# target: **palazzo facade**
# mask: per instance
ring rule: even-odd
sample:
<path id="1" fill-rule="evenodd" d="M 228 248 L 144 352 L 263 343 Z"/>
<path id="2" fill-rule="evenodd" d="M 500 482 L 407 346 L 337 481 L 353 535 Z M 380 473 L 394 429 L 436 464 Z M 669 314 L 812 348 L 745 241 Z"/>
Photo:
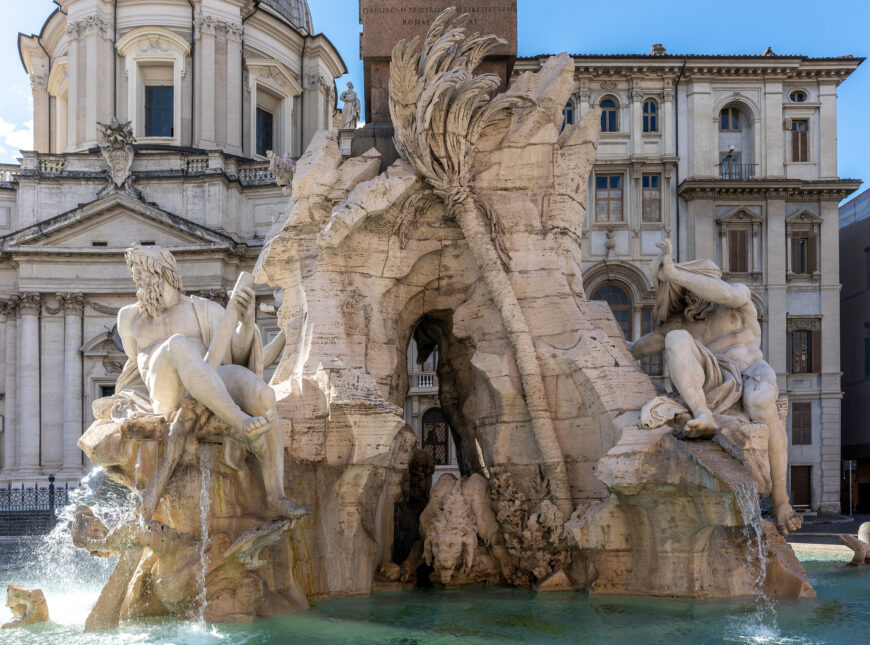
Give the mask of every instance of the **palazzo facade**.
<path id="1" fill-rule="evenodd" d="M 588 187 L 586 220 L 582 233 L 584 286 L 588 298 L 608 300 L 627 339 L 633 341 L 655 328 L 651 310 L 655 298 L 648 264 L 659 252 L 656 243 L 671 238 L 679 261 L 709 258 L 723 268 L 725 279 L 749 285 L 759 314 L 765 358 L 777 373 L 780 394 L 788 396 L 789 478 L 793 505 L 806 511 L 840 512 L 841 397 L 838 203 L 861 185 L 857 179 L 841 179 L 837 173 L 836 89 L 864 59 L 849 56 L 822 58 L 777 55 L 769 50 L 760 56 L 672 55 L 656 44 L 649 55 L 575 55 L 575 92 L 565 109 L 564 120 L 572 123 L 594 106 L 602 108 L 601 135 L 595 169 Z M 644 360 L 643 369 L 663 383 L 668 369 L 660 358 Z M 512 75 L 539 68 L 546 57 L 518 58 Z"/>
<path id="2" fill-rule="evenodd" d="M 34 103 L 34 151 L 24 151 L 19 164 L 0 167 L 0 377 L 0 413 L 3 419 L 0 447 L 0 484 L 42 482 L 51 473 L 61 482 L 78 480 L 88 468 L 75 442 L 92 420 L 91 402 L 111 392 L 125 358 L 114 330 L 116 311 L 135 299 L 135 289 L 124 262 L 123 249 L 134 243 L 170 248 L 178 260 L 186 292 L 224 301 L 240 270 L 251 269 L 269 230 L 288 202 L 269 169 L 266 151 L 298 157 L 316 131 L 332 127 L 336 100 L 335 79 L 347 72 L 341 57 L 326 37 L 314 32 L 306 0 L 60 0 L 39 34 L 19 37 L 20 56 L 31 80 Z M 131 124 L 135 138 L 131 190 L 107 190 L 107 167 L 98 147 L 98 125 L 114 117 Z M 277 331 L 277 322 L 269 312 L 273 294 L 263 289 L 259 319 L 267 340 Z"/>

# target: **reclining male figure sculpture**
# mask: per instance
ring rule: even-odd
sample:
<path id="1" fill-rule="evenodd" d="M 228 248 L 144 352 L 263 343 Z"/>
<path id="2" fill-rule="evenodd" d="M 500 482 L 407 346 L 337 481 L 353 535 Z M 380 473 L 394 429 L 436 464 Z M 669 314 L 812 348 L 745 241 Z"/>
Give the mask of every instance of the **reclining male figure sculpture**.
<path id="1" fill-rule="evenodd" d="M 203 360 L 211 339 L 217 332 L 225 311 L 219 304 L 202 298 L 182 295 L 180 274 L 172 254 L 155 246 L 128 248 L 126 258 L 136 285 L 138 302 L 121 308 L 118 315 L 118 331 L 129 361 L 117 384 L 120 391 L 140 376 L 147 390 L 147 401 L 153 413 L 166 413 L 179 408 L 187 392 L 245 438 L 248 448 L 259 460 L 267 497 L 267 514 L 276 519 L 306 515 L 307 510 L 284 496 L 283 474 L 284 457 L 283 434 L 276 420 L 276 402 L 274 391 L 261 379 L 263 351 L 255 321 L 255 300 L 253 290 L 247 287 L 233 293 L 227 307 L 236 307 L 241 319 L 234 331 L 230 348 L 216 371 Z"/>
<path id="2" fill-rule="evenodd" d="M 632 356 L 639 359 L 664 351 L 668 362 L 670 379 L 694 416 L 685 426 L 687 438 L 712 438 L 718 429 L 712 411 L 723 412 L 742 399 L 743 408 L 752 422 L 766 424 L 769 431 L 768 447 L 772 488 L 771 497 L 778 528 L 782 534 L 800 528 L 802 521 L 791 507 L 786 486 L 787 454 L 787 435 L 776 409 L 778 390 L 775 372 L 763 358 L 761 347 L 761 331 L 749 288 L 743 284 L 729 284 L 721 279 L 721 269 L 708 259 L 677 264 L 673 262 L 671 242 L 666 240 L 658 245 L 662 253 L 651 265 L 651 273 L 656 286 L 656 301 L 653 312 L 658 328 L 631 345 Z"/>

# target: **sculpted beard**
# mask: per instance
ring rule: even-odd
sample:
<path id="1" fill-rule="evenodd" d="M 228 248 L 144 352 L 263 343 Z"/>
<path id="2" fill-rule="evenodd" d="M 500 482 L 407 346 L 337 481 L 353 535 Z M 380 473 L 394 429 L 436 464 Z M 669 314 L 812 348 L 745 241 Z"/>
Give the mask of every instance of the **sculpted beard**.
<path id="1" fill-rule="evenodd" d="M 164 308 L 163 285 L 163 281 L 160 275 L 144 269 L 139 275 L 139 281 L 137 281 L 137 297 L 142 314 L 147 318 L 155 318 Z"/>

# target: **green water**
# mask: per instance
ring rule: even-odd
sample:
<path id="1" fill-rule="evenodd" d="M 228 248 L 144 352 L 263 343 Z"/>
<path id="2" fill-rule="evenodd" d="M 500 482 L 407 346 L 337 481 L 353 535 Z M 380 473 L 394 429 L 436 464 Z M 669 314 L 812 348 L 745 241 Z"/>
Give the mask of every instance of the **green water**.
<path id="1" fill-rule="evenodd" d="M 253 623 L 212 626 L 201 626 L 191 622 L 161 620 L 122 625 L 120 629 L 97 635 L 80 633 L 87 613 L 99 590 L 92 584 L 84 586 L 43 584 L 53 622 L 43 625 L 0 632 L 0 643 L 51 645 L 156 643 L 191 644 L 243 643 L 249 645 L 273 643 L 395 643 L 400 645 L 454 643 L 590 643 L 612 645 L 731 643 L 861 643 L 870 640 L 870 566 L 853 569 L 844 568 L 845 559 L 815 559 L 800 555 L 819 597 L 815 600 L 777 601 L 775 613 L 758 613 L 752 598 L 729 601 L 703 601 L 622 597 L 590 597 L 581 593 L 538 595 L 532 592 L 482 587 L 450 590 L 436 589 L 395 592 L 316 603 L 309 612 L 286 616 L 259 619 Z M 3 571 L 0 597 L 5 603 L 5 582 L 12 581 L 13 571 Z"/>

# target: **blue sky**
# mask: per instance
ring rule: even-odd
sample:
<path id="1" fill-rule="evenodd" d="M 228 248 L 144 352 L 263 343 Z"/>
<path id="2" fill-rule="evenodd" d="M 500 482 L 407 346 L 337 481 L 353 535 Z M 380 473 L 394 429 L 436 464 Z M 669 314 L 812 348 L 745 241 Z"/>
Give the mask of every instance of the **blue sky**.
<path id="1" fill-rule="evenodd" d="M 778 54 L 870 56 L 870 0 L 842 0 L 829 4 L 815 0 L 758 0 L 744 4 L 719 0 L 631 0 L 590 2 L 581 0 L 518 0 L 519 55 L 566 52 L 575 53 L 648 53 L 652 42 L 662 42 L 670 53 L 759 54 L 769 45 Z M 0 162 L 14 162 L 18 149 L 32 147 L 30 86 L 17 54 L 17 32 L 36 33 L 55 6 L 51 0 L 5 1 L 0 33 L 0 85 L 6 90 L 0 94 Z M 866 123 L 870 115 L 870 59 L 838 88 L 838 168 L 840 176 L 870 180 L 870 130 Z M 340 51 L 350 72 L 346 79 L 339 79 L 340 91 L 348 79 L 362 92 L 362 66 L 359 56 L 358 0 L 309 0 L 315 29 L 326 34 Z"/>

